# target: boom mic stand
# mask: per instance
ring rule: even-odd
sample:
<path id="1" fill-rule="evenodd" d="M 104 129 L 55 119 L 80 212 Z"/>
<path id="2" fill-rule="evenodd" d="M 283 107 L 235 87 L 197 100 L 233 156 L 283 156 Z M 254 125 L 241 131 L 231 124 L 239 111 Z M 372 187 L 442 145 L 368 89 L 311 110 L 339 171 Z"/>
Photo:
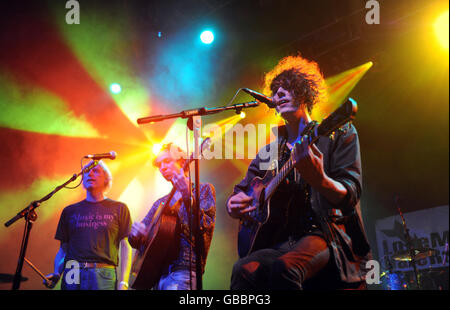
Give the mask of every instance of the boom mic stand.
<path id="1" fill-rule="evenodd" d="M 4 224 L 7 228 L 8 227 L 21 218 L 25 218 L 25 224 L 19 257 L 17 266 L 13 281 L 12 290 L 19 290 L 22 276 L 21 275 L 24 261 L 29 239 L 30 232 L 33 226 L 33 222 L 37 220 L 37 215 L 35 209 L 39 207 L 41 203 L 49 199 L 57 192 L 63 188 L 70 183 L 76 180 L 83 172 L 87 172 L 91 169 L 98 164 L 98 161 L 92 161 L 87 167 L 81 170 L 78 174 L 74 174 L 71 178 L 61 185 L 57 186 L 54 190 L 42 198 L 36 201 L 31 202 L 28 206 L 19 212 L 19 213 Z"/>

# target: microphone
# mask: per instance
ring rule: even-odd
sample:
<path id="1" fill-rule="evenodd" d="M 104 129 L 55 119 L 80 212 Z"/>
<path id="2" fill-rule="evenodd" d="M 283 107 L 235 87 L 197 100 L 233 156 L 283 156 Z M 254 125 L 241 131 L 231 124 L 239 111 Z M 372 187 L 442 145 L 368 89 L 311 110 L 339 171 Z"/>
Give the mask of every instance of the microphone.
<path id="1" fill-rule="evenodd" d="M 265 103 L 269 108 L 275 108 L 276 105 L 273 102 L 271 98 L 263 94 L 257 92 L 253 90 L 246 88 L 242 88 L 243 91 L 249 94 L 258 101 Z"/>
<path id="2" fill-rule="evenodd" d="M 107 159 L 105 158 L 113 160 L 115 159 L 117 155 L 116 152 L 112 151 L 108 153 L 95 154 L 89 155 L 84 156 L 84 158 L 89 158 L 94 160 Z"/>

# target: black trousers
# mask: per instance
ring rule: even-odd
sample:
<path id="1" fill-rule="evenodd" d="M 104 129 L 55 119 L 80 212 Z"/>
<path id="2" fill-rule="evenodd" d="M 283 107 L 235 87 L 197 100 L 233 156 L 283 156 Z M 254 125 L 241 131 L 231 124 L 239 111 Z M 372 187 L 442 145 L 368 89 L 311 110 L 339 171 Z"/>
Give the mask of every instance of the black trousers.
<path id="1" fill-rule="evenodd" d="M 296 241 L 286 241 L 275 247 L 256 251 L 244 258 L 238 260 L 233 267 L 231 282 L 231 290 L 256 289 L 269 289 L 276 290 L 295 289 L 297 290 L 302 289 L 304 282 L 312 278 L 327 267 L 330 259 L 330 253 L 326 241 L 320 235 L 307 235 Z"/>

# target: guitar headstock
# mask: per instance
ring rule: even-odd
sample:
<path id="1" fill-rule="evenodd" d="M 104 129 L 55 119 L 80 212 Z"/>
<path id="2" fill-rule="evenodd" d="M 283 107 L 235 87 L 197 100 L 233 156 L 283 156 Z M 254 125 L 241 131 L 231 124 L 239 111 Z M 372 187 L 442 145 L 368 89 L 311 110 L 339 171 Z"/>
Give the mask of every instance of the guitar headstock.
<path id="1" fill-rule="evenodd" d="M 355 100 L 351 98 L 347 98 L 349 99 L 345 102 L 337 109 L 323 120 L 317 129 L 317 136 L 326 136 L 331 134 L 337 129 L 346 123 L 354 119 L 357 111 L 357 104 Z"/>

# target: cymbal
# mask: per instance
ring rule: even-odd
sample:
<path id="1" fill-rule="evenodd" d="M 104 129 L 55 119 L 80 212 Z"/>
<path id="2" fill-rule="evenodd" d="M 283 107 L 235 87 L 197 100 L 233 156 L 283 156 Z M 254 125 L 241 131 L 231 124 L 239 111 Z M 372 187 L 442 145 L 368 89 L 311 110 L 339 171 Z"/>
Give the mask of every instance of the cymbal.
<path id="1" fill-rule="evenodd" d="M 424 248 L 420 249 L 413 249 L 416 261 L 417 260 L 418 260 L 431 256 L 435 255 L 437 251 L 433 249 L 429 248 Z M 393 256 L 391 257 L 395 260 L 398 261 L 410 261 L 412 260 L 409 249 L 408 251 L 404 251 L 400 252 Z"/>
<path id="2" fill-rule="evenodd" d="M 0 273 L 0 283 L 12 283 L 14 280 L 14 276 L 16 275 Z M 26 281 L 29 279 L 27 278 L 22 276 L 21 281 L 22 282 Z"/>

